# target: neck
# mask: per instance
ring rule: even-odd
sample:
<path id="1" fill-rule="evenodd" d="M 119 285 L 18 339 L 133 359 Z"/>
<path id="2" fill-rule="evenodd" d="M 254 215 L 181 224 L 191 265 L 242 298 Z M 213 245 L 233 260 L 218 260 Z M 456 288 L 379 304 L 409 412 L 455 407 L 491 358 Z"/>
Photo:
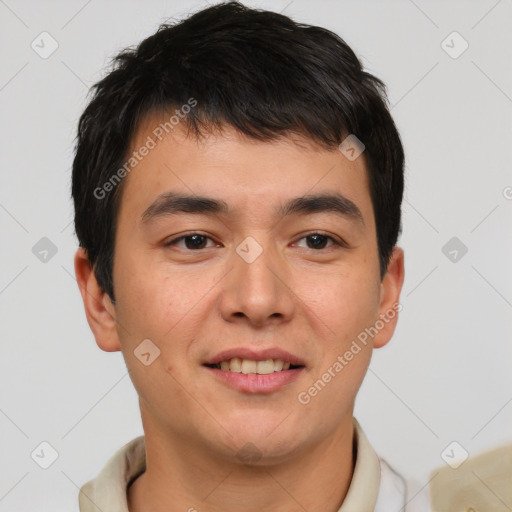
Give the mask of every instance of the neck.
<path id="1" fill-rule="evenodd" d="M 248 466 L 239 462 L 225 461 L 204 449 L 199 449 L 197 442 L 185 442 L 181 439 L 171 439 L 157 428 L 144 424 L 146 443 L 146 471 L 135 480 L 128 490 L 128 506 L 130 512 L 231 512 L 243 510 L 249 512 L 268 510 L 279 512 L 290 512 L 300 510 L 337 512 L 347 493 L 353 473 L 355 461 L 353 450 L 353 425 L 351 414 L 330 436 L 319 444 L 297 454 L 291 455 L 282 461 Z"/>

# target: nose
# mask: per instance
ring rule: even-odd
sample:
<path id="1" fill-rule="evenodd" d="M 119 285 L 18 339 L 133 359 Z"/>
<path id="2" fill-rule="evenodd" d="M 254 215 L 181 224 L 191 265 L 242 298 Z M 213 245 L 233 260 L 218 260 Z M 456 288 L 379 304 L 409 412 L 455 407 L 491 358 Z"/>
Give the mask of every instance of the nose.
<path id="1" fill-rule="evenodd" d="M 221 314 L 225 321 L 250 323 L 253 327 L 257 327 L 289 321 L 292 317 L 296 306 L 296 298 L 293 292 L 291 275 L 285 261 L 278 255 L 276 250 L 270 244 L 260 245 L 262 252 L 254 259 L 245 257 L 242 251 L 233 253 L 232 261 L 233 267 L 224 280 L 220 302 Z"/>

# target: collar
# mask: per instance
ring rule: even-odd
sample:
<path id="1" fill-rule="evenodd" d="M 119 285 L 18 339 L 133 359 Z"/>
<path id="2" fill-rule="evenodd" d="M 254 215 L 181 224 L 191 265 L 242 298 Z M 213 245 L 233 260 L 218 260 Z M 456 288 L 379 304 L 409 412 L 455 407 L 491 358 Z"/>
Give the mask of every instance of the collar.
<path id="1" fill-rule="evenodd" d="M 81 487 L 79 497 L 79 512 L 129 512 L 127 501 L 127 488 L 146 469 L 145 444 L 145 436 L 139 436 L 123 446 L 110 458 L 97 476 Z M 381 473 L 384 478 L 383 485 L 391 479 L 395 482 L 402 479 L 396 473 L 392 474 L 386 470 L 389 466 L 382 464 L 357 421 L 354 417 L 354 448 L 356 461 L 353 476 L 346 496 L 338 512 L 350 512 L 373 511 L 389 503 L 383 503 L 383 495 L 381 483 Z M 400 506 L 404 504 L 402 500 Z"/>
<path id="2" fill-rule="evenodd" d="M 379 459 L 357 420 L 353 417 L 354 431 L 354 448 L 356 461 L 352 478 L 347 494 L 338 512 L 351 512 L 374 511 L 380 485 L 380 466 Z"/>

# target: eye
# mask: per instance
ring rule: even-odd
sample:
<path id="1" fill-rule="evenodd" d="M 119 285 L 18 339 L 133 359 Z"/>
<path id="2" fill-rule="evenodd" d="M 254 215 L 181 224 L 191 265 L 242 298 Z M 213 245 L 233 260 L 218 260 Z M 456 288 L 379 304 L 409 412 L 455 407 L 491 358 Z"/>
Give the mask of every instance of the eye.
<path id="1" fill-rule="evenodd" d="M 198 233 L 192 233 L 187 235 L 183 235 L 165 243 L 165 247 L 172 246 L 178 246 L 185 249 L 192 250 L 198 250 L 206 248 L 206 241 L 209 240 L 213 242 L 213 240 L 205 235 Z M 180 243 L 184 241 L 184 246 Z"/>
<path id="2" fill-rule="evenodd" d="M 312 233 L 300 239 L 299 241 L 306 240 L 307 248 L 318 250 L 324 249 L 333 246 L 333 245 L 341 247 L 345 245 L 334 238 L 330 236 L 324 234 L 318 233 Z M 333 243 L 329 246 L 327 245 L 329 241 Z"/>
<path id="3" fill-rule="evenodd" d="M 196 251 L 216 246 L 215 242 L 208 236 L 198 233 L 190 233 L 192 234 L 182 235 L 169 241 L 164 244 L 165 247 L 173 246 L 192 251 Z M 299 242 L 306 239 L 306 248 L 317 250 L 327 249 L 332 246 L 345 247 L 347 246 L 341 241 L 336 240 L 334 237 L 320 233 L 311 233 L 299 239 Z M 213 243 L 209 246 L 207 245 L 208 241 Z"/>

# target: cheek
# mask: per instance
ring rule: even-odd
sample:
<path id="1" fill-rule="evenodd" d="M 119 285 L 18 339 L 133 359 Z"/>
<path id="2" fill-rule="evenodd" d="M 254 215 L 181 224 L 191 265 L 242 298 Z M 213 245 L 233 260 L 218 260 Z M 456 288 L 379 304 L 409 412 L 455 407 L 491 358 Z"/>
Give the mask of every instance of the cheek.
<path id="1" fill-rule="evenodd" d="M 380 297 L 380 288 L 376 279 L 369 279 L 346 272 L 342 274 L 319 277 L 315 276 L 314 282 L 306 283 L 303 278 L 297 293 L 312 314 L 321 333 L 329 340 L 333 342 L 327 345 L 333 349 L 326 352 L 328 353 L 335 349 L 341 349 L 368 326 L 373 324 L 378 316 Z"/>
<path id="2" fill-rule="evenodd" d="M 187 275 L 182 272 L 170 272 L 168 266 L 161 262 L 147 262 L 143 264 L 128 260 L 119 266 L 119 304 L 116 308 L 116 315 L 120 325 L 118 331 L 124 358 L 129 369 L 142 379 L 149 368 L 154 375 L 158 367 L 161 380 L 173 388 L 176 384 L 170 375 L 182 380 L 186 369 L 182 362 L 189 358 L 189 353 L 205 321 L 205 313 L 215 307 L 214 295 L 206 293 L 219 278 L 196 271 Z M 143 367 L 135 355 L 141 342 L 148 339 L 157 346 L 158 359 L 149 367 Z"/>
<path id="3" fill-rule="evenodd" d="M 192 307 L 193 295 L 197 298 L 197 294 L 194 290 L 194 283 L 184 281 L 182 277 L 169 274 L 162 263 L 130 257 L 119 262 L 115 275 L 116 281 L 116 297 L 119 301 L 115 312 L 119 314 L 119 320 L 123 322 L 130 333 L 130 337 L 137 337 L 161 339 L 167 333 L 181 320 Z"/>
<path id="4" fill-rule="evenodd" d="M 181 383 L 185 381 L 181 363 L 186 358 L 187 346 L 186 340 L 193 339 L 194 330 L 200 323 L 197 317 L 201 308 L 194 308 L 197 298 L 201 296 L 193 283 L 181 284 L 185 279 L 163 273 L 161 265 L 145 265 L 128 259 L 118 266 L 116 295 L 118 300 L 116 315 L 119 324 L 118 329 L 123 356 L 133 384 L 145 407 L 164 422 L 175 413 L 176 408 L 183 412 L 183 419 L 192 413 L 194 405 Z M 150 352 L 148 365 L 144 364 L 139 346 L 148 338 L 157 348 L 145 344 L 144 352 Z"/>
<path id="5" fill-rule="evenodd" d="M 303 390 L 299 402 L 303 404 L 308 403 L 305 407 L 312 414 L 318 414 L 327 409 L 338 412 L 323 427 L 330 428 L 344 417 L 353 406 L 353 402 L 365 375 L 371 358 L 372 350 L 372 341 L 364 337 L 365 329 L 373 324 L 378 317 L 380 297 L 380 283 L 377 276 L 369 270 L 360 267 L 332 276 L 328 279 L 322 280 L 314 290 L 310 290 L 305 301 L 309 307 L 320 320 L 319 325 L 325 324 L 326 336 L 319 336 L 317 342 L 321 347 L 321 358 L 311 371 L 308 380 L 312 386 Z"/>

